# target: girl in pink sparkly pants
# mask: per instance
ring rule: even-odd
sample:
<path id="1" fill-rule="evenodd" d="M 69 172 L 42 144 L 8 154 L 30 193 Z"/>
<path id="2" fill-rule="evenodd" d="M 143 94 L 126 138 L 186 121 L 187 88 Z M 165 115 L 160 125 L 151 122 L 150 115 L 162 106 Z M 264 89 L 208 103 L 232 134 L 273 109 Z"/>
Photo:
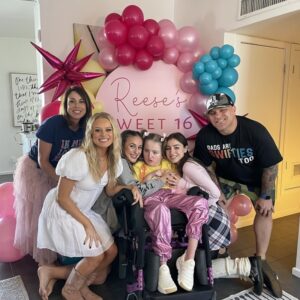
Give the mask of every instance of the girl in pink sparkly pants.
<path id="1" fill-rule="evenodd" d="M 172 293 L 177 291 L 177 287 L 172 278 L 167 263 L 172 254 L 171 242 L 172 234 L 170 209 L 173 208 L 183 212 L 187 217 L 188 221 L 186 228 L 186 233 L 188 237 L 188 246 L 186 251 L 182 256 L 177 259 L 176 266 L 178 270 L 178 284 L 184 289 L 188 291 L 192 290 L 194 282 L 194 271 L 195 263 L 194 258 L 198 243 L 201 239 L 202 225 L 208 222 L 208 204 L 207 200 L 198 196 L 190 196 L 180 193 L 176 193 L 168 183 L 168 178 L 173 177 L 173 173 L 171 164 L 162 158 L 162 145 L 164 138 L 158 134 L 150 133 L 144 139 L 144 146 L 143 153 L 144 161 L 135 164 L 134 169 L 137 180 L 143 182 L 158 176 L 167 183 L 165 187 L 144 199 L 144 204 L 145 218 L 151 230 L 152 243 L 154 252 L 160 257 L 160 263 L 158 285 L 158 291 L 164 294 Z"/>

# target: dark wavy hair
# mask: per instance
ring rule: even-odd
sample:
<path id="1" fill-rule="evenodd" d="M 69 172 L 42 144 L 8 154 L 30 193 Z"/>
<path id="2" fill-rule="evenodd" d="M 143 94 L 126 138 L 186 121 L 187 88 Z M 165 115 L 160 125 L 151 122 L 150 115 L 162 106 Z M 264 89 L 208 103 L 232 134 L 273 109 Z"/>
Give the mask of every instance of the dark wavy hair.
<path id="1" fill-rule="evenodd" d="M 90 99 L 87 93 L 83 87 L 79 86 L 71 86 L 71 87 L 67 89 L 64 95 L 64 99 L 63 100 L 61 114 L 64 116 L 68 123 L 70 123 L 70 117 L 67 111 L 68 98 L 71 93 L 75 92 L 80 95 L 83 100 L 85 101 L 86 107 L 86 113 L 81 119 L 79 123 L 79 126 L 85 128 L 87 123 L 87 120 L 91 117 L 92 113 L 92 104 Z"/>

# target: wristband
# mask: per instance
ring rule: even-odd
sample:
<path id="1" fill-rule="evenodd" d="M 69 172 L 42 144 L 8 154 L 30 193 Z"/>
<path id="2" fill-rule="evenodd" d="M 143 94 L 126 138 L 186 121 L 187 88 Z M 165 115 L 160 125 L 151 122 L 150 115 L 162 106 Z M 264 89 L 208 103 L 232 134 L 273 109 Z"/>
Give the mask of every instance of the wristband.
<path id="1" fill-rule="evenodd" d="M 271 198 L 271 196 L 267 194 L 262 194 L 258 197 L 265 200 L 270 200 Z"/>

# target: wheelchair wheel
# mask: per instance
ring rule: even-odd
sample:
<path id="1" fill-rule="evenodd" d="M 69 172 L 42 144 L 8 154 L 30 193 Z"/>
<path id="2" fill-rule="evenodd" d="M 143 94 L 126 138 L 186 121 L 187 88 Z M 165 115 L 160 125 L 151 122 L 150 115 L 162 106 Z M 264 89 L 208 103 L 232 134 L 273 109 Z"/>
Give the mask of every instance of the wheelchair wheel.
<path id="1" fill-rule="evenodd" d="M 145 287 L 148 291 L 153 292 L 157 290 L 158 280 L 159 265 L 160 265 L 159 257 L 152 251 L 146 251 L 145 256 L 145 266 L 144 270 L 145 278 Z"/>
<path id="2" fill-rule="evenodd" d="M 197 276 L 199 284 L 204 285 L 208 285 L 208 279 L 206 261 L 206 254 L 204 249 L 198 248 L 196 252 L 195 261 L 196 261 L 195 268 L 195 272 Z"/>

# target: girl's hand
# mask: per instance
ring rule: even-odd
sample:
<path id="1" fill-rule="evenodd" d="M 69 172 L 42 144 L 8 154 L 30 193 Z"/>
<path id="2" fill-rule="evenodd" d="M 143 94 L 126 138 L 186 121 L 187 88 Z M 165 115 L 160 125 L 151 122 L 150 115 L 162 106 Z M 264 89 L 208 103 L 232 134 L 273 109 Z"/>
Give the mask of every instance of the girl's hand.
<path id="1" fill-rule="evenodd" d="M 142 196 L 140 192 L 140 191 L 137 186 L 133 185 L 132 184 L 130 191 L 131 189 L 132 195 L 133 193 L 134 202 L 131 204 L 134 205 L 138 203 L 139 203 L 140 207 L 143 207 L 143 201 Z"/>
<path id="2" fill-rule="evenodd" d="M 169 172 L 167 175 L 167 181 L 168 185 L 172 187 L 176 187 L 178 184 L 181 178 L 180 176 L 172 172 Z"/>
<path id="3" fill-rule="evenodd" d="M 97 232 L 96 231 L 93 225 L 89 222 L 90 223 L 86 226 L 84 228 L 86 232 L 86 236 L 84 241 L 84 245 L 86 244 L 90 247 L 88 248 L 92 248 L 94 242 L 97 248 L 99 247 L 101 243 L 101 239 Z"/>

